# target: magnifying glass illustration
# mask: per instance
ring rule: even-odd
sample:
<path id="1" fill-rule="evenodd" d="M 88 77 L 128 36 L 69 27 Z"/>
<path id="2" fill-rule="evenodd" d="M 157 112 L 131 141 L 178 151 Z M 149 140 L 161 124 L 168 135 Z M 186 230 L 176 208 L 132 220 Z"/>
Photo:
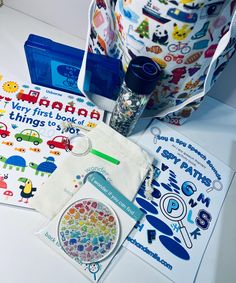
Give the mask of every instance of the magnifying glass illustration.
<path id="1" fill-rule="evenodd" d="M 100 267 L 99 263 L 95 262 L 96 263 L 91 263 L 88 265 L 88 269 L 90 273 L 94 275 L 94 279 L 96 282 L 96 275 L 100 269 Z"/>
<path id="2" fill-rule="evenodd" d="M 157 144 L 158 137 L 161 133 L 161 131 L 158 127 L 154 126 L 156 127 L 151 127 L 150 131 L 153 136 L 154 136 L 153 139 L 153 143 L 156 144 Z"/>
<path id="3" fill-rule="evenodd" d="M 90 153 L 95 155 L 107 161 L 116 165 L 119 165 L 120 161 L 113 157 L 95 149 L 92 147 L 92 143 L 88 136 L 82 133 L 79 133 L 75 135 L 70 137 L 66 146 L 66 150 L 71 151 L 72 154 L 79 157 L 84 156 Z"/>
<path id="4" fill-rule="evenodd" d="M 208 192 L 208 193 L 212 191 L 212 190 L 221 191 L 223 189 L 223 185 L 221 181 L 217 180 L 215 180 L 212 182 L 212 186 L 209 188 L 208 188 L 206 192 Z"/>
<path id="5" fill-rule="evenodd" d="M 182 221 L 186 215 L 187 213 L 187 208 L 186 204 L 182 198 L 178 195 L 172 193 L 168 193 L 164 195 L 163 195 L 160 200 L 160 207 L 161 211 L 166 218 L 172 221 L 178 222 L 178 223 L 180 227 L 180 231 L 185 244 L 187 248 L 191 249 L 193 245 L 187 230 Z"/>

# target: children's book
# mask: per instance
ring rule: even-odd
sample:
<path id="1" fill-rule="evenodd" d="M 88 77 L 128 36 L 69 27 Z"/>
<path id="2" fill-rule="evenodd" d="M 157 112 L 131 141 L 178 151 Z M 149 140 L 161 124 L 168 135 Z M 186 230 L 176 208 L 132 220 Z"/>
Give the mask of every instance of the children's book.
<path id="1" fill-rule="evenodd" d="M 140 188 L 134 204 L 138 205 L 141 210 L 145 213 L 145 217 L 136 227 L 133 232 L 127 239 L 125 244 L 128 249 L 161 272 L 174 282 L 193 282 L 195 278 L 202 259 L 212 234 L 227 193 L 233 178 L 234 174 L 233 170 L 208 152 L 195 143 L 159 121 L 154 120 L 144 133 L 138 142 L 146 150 L 155 157 L 160 174 L 155 174 L 151 185 L 153 190 L 151 195 L 147 193 L 146 182 Z"/>
<path id="2" fill-rule="evenodd" d="M 27 208 L 30 208 L 30 201 L 38 191 L 42 183 L 56 170 L 58 163 L 62 161 L 64 156 L 70 151 L 72 146 L 69 141 L 69 137 L 78 133 L 81 127 L 89 129 L 95 127 L 103 118 L 104 112 L 99 109 L 92 103 L 83 97 L 27 83 L 22 83 L 7 75 L 0 75 L 0 183 L 0 202 L 6 204 L 14 205 Z M 64 123 L 69 123 L 66 133 L 63 131 Z"/>

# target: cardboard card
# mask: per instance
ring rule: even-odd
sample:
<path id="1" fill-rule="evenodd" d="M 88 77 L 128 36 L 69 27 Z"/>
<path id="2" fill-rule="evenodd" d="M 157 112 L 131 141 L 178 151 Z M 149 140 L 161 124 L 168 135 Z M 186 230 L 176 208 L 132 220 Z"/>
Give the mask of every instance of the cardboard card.
<path id="1" fill-rule="evenodd" d="M 141 220 L 143 213 L 131 202 L 107 181 L 96 172 L 88 177 L 87 181 L 51 222 L 38 233 L 39 238 L 54 250 L 63 256 L 66 260 L 72 264 L 89 279 L 93 282 L 97 282 L 100 278 L 106 269 L 137 221 Z"/>

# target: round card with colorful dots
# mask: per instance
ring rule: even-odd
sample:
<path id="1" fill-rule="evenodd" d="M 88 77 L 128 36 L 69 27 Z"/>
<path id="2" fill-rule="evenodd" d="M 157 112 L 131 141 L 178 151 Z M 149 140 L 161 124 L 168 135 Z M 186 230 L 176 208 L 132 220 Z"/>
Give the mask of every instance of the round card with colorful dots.
<path id="1" fill-rule="evenodd" d="M 83 263 L 99 262 L 110 255 L 116 246 L 120 235 L 120 228 L 118 219 L 115 213 L 111 207 L 95 199 L 88 198 L 84 198 L 73 203 L 65 210 L 60 219 L 58 227 L 58 236 L 62 249 L 72 258 Z"/>

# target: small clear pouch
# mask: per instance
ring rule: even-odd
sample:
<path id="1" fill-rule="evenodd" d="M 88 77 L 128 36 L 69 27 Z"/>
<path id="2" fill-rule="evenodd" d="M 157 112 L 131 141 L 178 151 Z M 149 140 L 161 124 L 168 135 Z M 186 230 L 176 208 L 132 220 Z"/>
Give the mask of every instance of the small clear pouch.
<path id="1" fill-rule="evenodd" d="M 107 181 L 98 173 L 89 174 L 85 184 L 81 188 L 49 223 L 41 229 L 36 235 L 51 248 L 60 254 L 70 263 L 74 266 L 92 282 L 98 282 L 117 253 L 120 249 L 122 244 L 134 226 L 143 216 L 143 212 L 139 209 L 129 200 Z"/>
<path id="2" fill-rule="evenodd" d="M 76 136 L 71 136 L 68 148 L 71 152 L 65 160 L 42 186 L 39 192 L 32 201 L 32 206 L 46 217 L 50 219 L 55 216 L 58 212 L 72 197 L 85 182 L 90 175 L 96 172 L 101 176 L 108 181 L 124 195 L 127 199 L 132 200 L 136 194 L 139 187 L 151 169 L 152 159 L 144 150 L 115 131 L 104 123 L 101 123 L 85 135 L 80 133 Z"/>

